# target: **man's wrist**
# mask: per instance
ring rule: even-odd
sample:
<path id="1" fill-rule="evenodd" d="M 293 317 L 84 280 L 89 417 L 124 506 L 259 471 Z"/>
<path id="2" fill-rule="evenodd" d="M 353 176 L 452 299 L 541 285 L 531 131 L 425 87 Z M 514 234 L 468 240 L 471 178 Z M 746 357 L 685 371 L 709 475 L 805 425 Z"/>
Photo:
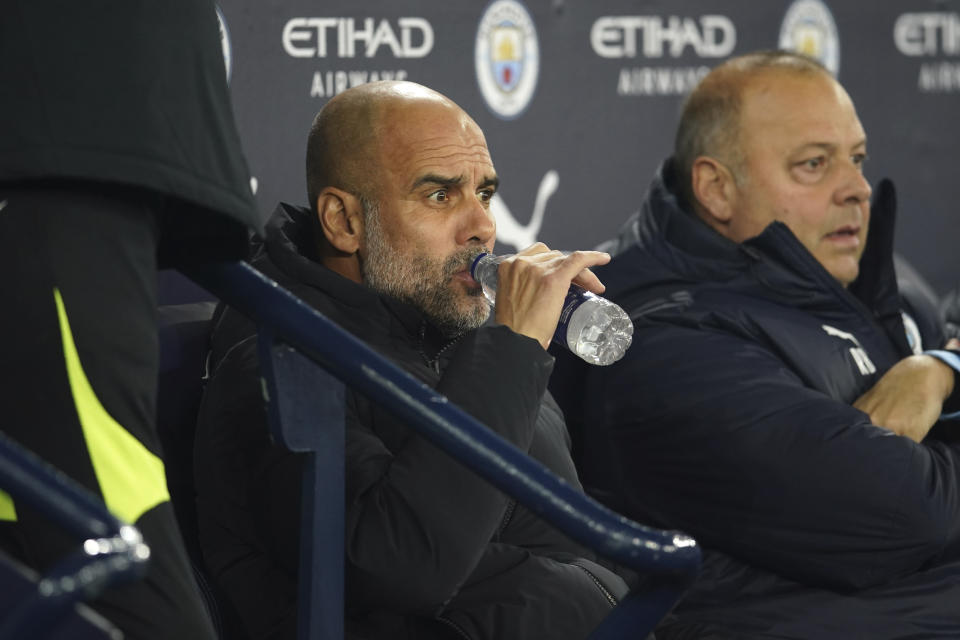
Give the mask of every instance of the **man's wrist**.
<path id="1" fill-rule="evenodd" d="M 955 352 L 946 350 L 927 350 L 922 354 L 935 358 L 939 363 L 948 367 L 953 375 L 949 382 L 950 385 L 944 398 L 949 397 L 956 388 L 956 379 L 958 374 L 960 374 L 960 355 Z M 941 415 L 941 419 L 960 419 L 960 411 L 956 411 Z"/>

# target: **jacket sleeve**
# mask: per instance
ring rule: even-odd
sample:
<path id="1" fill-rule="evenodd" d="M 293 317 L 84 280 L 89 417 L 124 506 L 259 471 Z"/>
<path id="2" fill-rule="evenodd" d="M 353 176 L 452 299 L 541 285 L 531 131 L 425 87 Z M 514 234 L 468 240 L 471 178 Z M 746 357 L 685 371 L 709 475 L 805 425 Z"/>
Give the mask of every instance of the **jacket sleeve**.
<path id="1" fill-rule="evenodd" d="M 943 419 L 952 420 L 960 419 L 960 354 L 955 350 L 946 350 L 945 346 L 948 340 L 946 323 L 942 317 L 934 299 L 924 292 L 923 284 L 907 278 L 898 278 L 898 286 L 901 298 L 901 311 L 913 321 L 920 339 L 920 345 L 924 353 L 938 358 L 955 371 L 955 382 L 952 395 L 944 401 Z M 908 330 L 908 341 L 913 348 L 913 341 Z"/>
<path id="2" fill-rule="evenodd" d="M 503 518 L 507 501 L 503 494 L 421 437 L 412 434 L 398 450 L 391 450 L 378 435 L 378 420 L 393 420 L 381 411 L 360 416 L 356 404 L 348 418 L 347 445 L 347 583 L 350 602 L 356 606 L 432 614 L 451 598 L 470 575 Z M 524 451 L 529 449 L 541 400 L 553 361 L 535 341 L 514 333 L 505 327 L 484 327 L 463 337 L 436 390 Z"/>
<path id="3" fill-rule="evenodd" d="M 602 399 L 594 414 L 598 424 L 586 426 L 617 461 L 618 491 L 632 517 L 686 530 L 704 544 L 804 583 L 841 589 L 866 587 L 960 555 L 960 453 L 950 444 L 926 441 L 922 445 L 873 425 L 866 414 L 807 387 L 770 352 L 749 341 L 718 331 L 638 323 L 633 346 L 625 359 L 611 367 L 593 369 L 584 397 Z"/>

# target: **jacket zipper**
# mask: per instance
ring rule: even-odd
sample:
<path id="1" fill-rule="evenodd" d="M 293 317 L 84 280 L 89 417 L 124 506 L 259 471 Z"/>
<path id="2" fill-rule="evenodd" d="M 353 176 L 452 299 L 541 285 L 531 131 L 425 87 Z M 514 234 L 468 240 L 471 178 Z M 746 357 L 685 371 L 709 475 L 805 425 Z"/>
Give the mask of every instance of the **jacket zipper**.
<path id="1" fill-rule="evenodd" d="M 508 504 L 501 522 L 497 530 L 496 539 L 499 540 L 511 519 L 516 507 L 516 500 L 511 499 Z"/>
<path id="2" fill-rule="evenodd" d="M 573 563 L 573 565 L 581 569 L 590 577 L 597 587 L 606 598 L 611 607 L 614 608 L 618 603 L 617 599 L 612 595 L 602 583 L 597 576 L 596 576 L 587 568 L 579 564 Z"/>

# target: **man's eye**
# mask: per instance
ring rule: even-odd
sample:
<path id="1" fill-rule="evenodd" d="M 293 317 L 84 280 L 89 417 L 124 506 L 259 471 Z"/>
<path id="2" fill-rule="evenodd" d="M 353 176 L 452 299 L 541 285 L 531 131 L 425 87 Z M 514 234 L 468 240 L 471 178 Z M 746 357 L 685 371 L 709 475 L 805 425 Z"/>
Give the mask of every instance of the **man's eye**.
<path id="1" fill-rule="evenodd" d="M 866 153 L 860 153 L 854 154 L 851 158 L 852 162 L 858 167 L 862 169 L 868 157 Z"/>
<path id="2" fill-rule="evenodd" d="M 441 189 L 429 194 L 428 198 L 433 200 L 437 202 L 443 202 L 447 201 L 449 197 L 446 189 Z"/>
<path id="3" fill-rule="evenodd" d="M 483 190 L 479 191 L 477 195 L 479 200 L 484 203 L 488 203 L 492 198 L 495 192 L 491 189 L 486 189 L 488 190 Z"/>
<path id="4" fill-rule="evenodd" d="M 810 170 L 817 170 L 821 168 L 825 163 L 825 159 L 822 157 L 816 157 L 804 160 L 801 164 L 803 168 Z"/>

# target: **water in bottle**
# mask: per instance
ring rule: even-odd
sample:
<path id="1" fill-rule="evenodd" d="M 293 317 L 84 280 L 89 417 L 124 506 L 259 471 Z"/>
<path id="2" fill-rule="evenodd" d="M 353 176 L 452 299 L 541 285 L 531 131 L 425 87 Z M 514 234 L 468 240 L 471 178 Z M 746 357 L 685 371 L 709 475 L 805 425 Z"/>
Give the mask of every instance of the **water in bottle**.
<path id="1" fill-rule="evenodd" d="M 621 307 L 572 283 L 563 304 L 553 341 L 567 348 L 586 362 L 597 365 L 608 365 L 620 359 L 632 342 L 633 325 L 629 317 Z M 510 255 L 498 256 L 485 253 L 478 255 L 471 267 L 471 275 L 482 287 L 485 295 L 490 302 L 495 304 L 499 263 Z"/>

